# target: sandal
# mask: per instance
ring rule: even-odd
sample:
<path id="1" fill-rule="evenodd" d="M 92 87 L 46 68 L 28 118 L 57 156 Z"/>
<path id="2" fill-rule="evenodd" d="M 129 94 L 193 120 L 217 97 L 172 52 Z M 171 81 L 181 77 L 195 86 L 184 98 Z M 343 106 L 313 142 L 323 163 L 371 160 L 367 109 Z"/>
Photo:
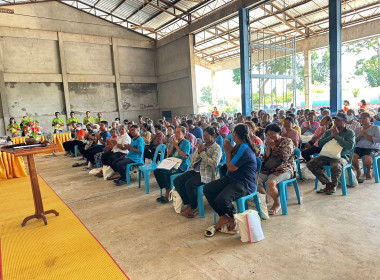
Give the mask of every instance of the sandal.
<path id="1" fill-rule="evenodd" d="M 336 187 L 330 187 L 332 188 L 327 188 L 326 191 L 326 195 L 331 195 L 336 192 Z"/>
<path id="2" fill-rule="evenodd" d="M 325 188 L 317 190 L 316 193 L 326 193 L 327 192 L 327 188 L 325 186 Z"/>
<path id="3" fill-rule="evenodd" d="M 228 224 L 223 224 L 221 228 L 217 230 L 220 232 L 228 234 L 234 235 L 238 233 L 238 231 L 235 226 L 235 229 L 231 230 L 228 229 Z"/>
<path id="4" fill-rule="evenodd" d="M 79 163 L 78 163 L 76 163 L 71 166 L 73 167 L 78 167 L 83 165 Z"/>
<path id="5" fill-rule="evenodd" d="M 357 179 L 358 183 L 364 183 L 365 180 L 363 178 L 359 178 Z"/>
<path id="6" fill-rule="evenodd" d="M 281 209 L 281 208 L 280 206 L 277 210 L 271 209 L 268 210 L 268 214 L 270 215 L 274 215 L 278 213 Z"/>
<path id="7" fill-rule="evenodd" d="M 213 226 L 211 226 L 204 231 L 204 235 L 207 237 L 211 237 L 214 236 L 214 235 L 216 231 L 215 227 Z"/>

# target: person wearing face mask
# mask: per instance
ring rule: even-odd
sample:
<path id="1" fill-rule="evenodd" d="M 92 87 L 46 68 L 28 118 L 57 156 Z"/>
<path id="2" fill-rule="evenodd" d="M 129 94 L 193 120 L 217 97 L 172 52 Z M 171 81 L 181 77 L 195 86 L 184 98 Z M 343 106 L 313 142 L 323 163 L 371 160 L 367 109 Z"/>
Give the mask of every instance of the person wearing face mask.
<path id="1" fill-rule="evenodd" d="M 167 128 L 168 132 L 169 133 L 165 136 L 164 143 L 166 146 L 167 152 L 173 147 L 172 143 L 172 139 L 174 136 L 175 127 L 173 125 L 169 125 Z"/>
<path id="2" fill-rule="evenodd" d="M 370 113 L 365 112 L 360 115 L 360 121 L 363 127 L 359 127 L 355 130 L 356 138 L 356 146 L 354 151 L 354 155 L 352 163 L 357 173 L 358 182 L 363 184 L 364 179 L 360 178 L 362 174 L 361 170 L 359 166 L 359 159 L 362 158 L 364 166 L 367 168 L 366 180 L 372 180 L 371 169 L 373 161 L 372 155 L 377 152 L 380 148 L 380 130 L 379 126 L 371 124 L 370 119 Z"/>
<path id="3" fill-rule="evenodd" d="M 355 111 L 353 109 L 349 109 L 347 112 L 347 119 L 346 126 L 345 124 L 346 129 L 350 129 L 354 131 L 359 127 L 362 125 L 357 121 L 355 119 Z"/>

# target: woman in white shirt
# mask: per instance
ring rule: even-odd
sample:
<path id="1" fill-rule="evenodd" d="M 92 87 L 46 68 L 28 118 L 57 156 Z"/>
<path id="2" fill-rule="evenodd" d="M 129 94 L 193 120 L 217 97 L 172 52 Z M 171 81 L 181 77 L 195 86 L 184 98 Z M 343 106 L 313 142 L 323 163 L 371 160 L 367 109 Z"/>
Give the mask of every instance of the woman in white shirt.
<path id="1" fill-rule="evenodd" d="M 103 168 L 109 166 L 110 166 L 113 161 L 122 157 L 123 157 L 128 154 L 127 144 L 128 146 L 131 142 L 131 139 L 127 133 L 126 134 L 126 129 L 124 125 L 119 125 L 119 131 L 120 135 L 117 138 L 117 140 L 111 140 L 114 145 L 111 151 L 103 153 L 102 158 L 102 160 Z M 103 172 L 101 171 L 95 175 L 99 178 L 103 176 Z"/>

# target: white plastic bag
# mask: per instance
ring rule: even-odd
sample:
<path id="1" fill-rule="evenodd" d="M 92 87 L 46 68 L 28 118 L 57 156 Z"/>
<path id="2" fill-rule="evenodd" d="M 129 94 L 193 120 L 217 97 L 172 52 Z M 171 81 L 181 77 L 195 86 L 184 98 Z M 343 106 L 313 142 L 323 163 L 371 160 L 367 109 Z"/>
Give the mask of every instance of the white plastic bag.
<path id="1" fill-rule="evenodd" d="M 173 201 L 173 203 L 174 209 L 176 213 L 181 213 L 183 206 L 183 202 L 181 197 L 177 191 L 176 191 L 174 187 L 170 192 L 169 195 L 169 201 Z"/>
<path id="2" fill-rule="evenodd" d="M 234 214 L 234 217 L 238 224 L 242 242 L 256 242 L 260 241 L 264 239 L 264 237 L 261 226 L 261 221 L 259 217 L 258 212 L 255 210 L 246 210 L 244 213 Z M 247 215 L 249 215 L 248 219 L 249 223 L 249 229 L 248 231 Z M 256 215 L 256 219 L 254 218 Z"/>
<path id="3" fill-rule="evenodd" d="M 106 179 L 114 174 L 113 168 L 112 170 L 111 166 L 105 165 L 103 165 L 103 176 L 104 180 L 108 180 Z"/>
<path id="4" fill-rule="evenodd" d="M 258 194 L 257 192 L 259 198 L 261 211 L 262 217 L 264 220 L 268 220 L 270 216 L 267 208 L 266 198 L 266 194 L 262 194 L 258 192 Z"/>
<path id="5" fill-rule="evenodd" d="M 247 225 L 249 242 L 252 243 L 258 242 L 264 239 L 265 238 L 261 227 L 261 222 L 259 217 L 257 213 L 251 213 L 253 212 L 246 214 Z"/>
<path id="6" fill-rule="evenodd" d="M 323 146 L 321 151 L 319 154 L 319 156 L 324 156 L 335 159 L 340 159 L 341 157 L 341 152 L 343 148 L 344 147 L 340 146 L 338 142 L 334 139 L 332 139 Z"/>
<path id="7" fill-rule="evenodd" d="M 101 171 L 101 168 L 95 168 L 89 171 L 90 176 L 91 175 L 95 175 Z"/>

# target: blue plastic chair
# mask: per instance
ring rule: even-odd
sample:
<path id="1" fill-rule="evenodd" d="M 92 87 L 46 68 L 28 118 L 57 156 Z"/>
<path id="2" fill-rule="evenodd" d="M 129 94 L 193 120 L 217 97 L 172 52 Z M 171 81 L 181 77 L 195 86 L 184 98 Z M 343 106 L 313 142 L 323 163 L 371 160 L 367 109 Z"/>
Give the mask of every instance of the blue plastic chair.
<path id="1" fill-rule="evenodd" d="M 235 201 L 237 208 L 238 213 L 242 213 L 245 212 L 248 207 L 247 202 L 247 200 L 253 197 L 260 219 L 262 219 L 262 215 L 260 203 L 259 198 L 257 194 L 257 190 L 253 193 L 248 195 L 240 198 Z M 203 189 L 204 185 L 198 187 L 198 203 L 199 213 L 201 218 L 204 218 L 204 211 L 203 198 L 202 193 L 203 195 Z M 257 177 L 258 179 L 261 170 L 262 164 L 262 162 L 260 158 L 256 158 L 257 162 Z M 218 213 L 214 212 L 214 224 L 216 224 L 217 220 L 217 214 Z M 199 189 L 202 188 L 202 191 L 200 196 L 199 194 Z M 201 210 L 202 208 L 202 212 L 201 214 Z"/>
<path id="2" fill-rule="evenodd" d="M 379 175 L 380 173 L 380 169 L 379 171 L 380 165 L 378 163 L 379 159 L 380 161 L 380 156 L 376 156 L 374 157 L 373 158 L 373 170 L 374 174 L 375 182 L 378 183 L 380 182 L 380 177 L 379 179 L 380 175 Z M 363 165 L 364 174 L 368 173 L 367 172 L 367 168 Z"/>
<path id="3" fill-rule="evenodd" d="M 380 121 L 375 120 L 374 123 L 375 125 L 380 126 Z"/>
<path id="4" fill-rule="evenodd" d="M 221 171 L 221 167 L 225 164 L 227 163 L 224 161 L 222 162 L 220 162 L 217 167 L 217 174 L 219 174 L 219 178 L 222 178 L 223 177 Z"/>
<path id="5" fill-rule="evenodd" d="M 294 151 L 295 157 L 296 155 L 295 161 L 297 166 L 298 176 L 299 174 L 299 179 L 301 180 L 303 179 L 301 170 L 300 163 L 301 152 L 299 148 L 295 148 Z"/>
<path id="6" fill-rule="evenodd" d="M 158 165 L 157 162 L 158 153 L 160 153 L 160 158 L 159 162 L 162 162 L 165 156 L 166 149 L 166 145 L 165 144 L 161 144 L 156 148 L 155 153 L 152 162 L 152 164 L 146 164 L 142 166 L 139 166 L 139 188 L 141 188 L 141 175 L 142 173 L 144 178 L 145 184 L 146 194 L 150 194 L 149 183 L 149 173 L 152 171 L 156 170 Z"/>
<path id="7" fill-rule="evenodd" d="M 342 190 L 342 195 L 346 196 L 347 194 L 347 190 L 346 179 L 345 174 L 346 170 L 348 171 L 350 187 L 354 187 L 353 181 L 352 170 L 352 163 L 353 153 L 354 149 L 352 149 L 350 153 L 350 159 L 349 163 L 345 166 L 343 167 L 342 174 L 340 180 L 340 182 Z M 328 177 L 331 177 L 331 169 L 329 165 L 326 165 L 322 168 L 326 170 Z M 317 190 L 318 186 L 318 178 L 316 178 L 315 183 L 315 190 Z"/>
<path id="8" fill-rule="evenodd" d="M 288 191 L 288 185 L 289 187 L 292 183 L 293 185 L 296 193 L 298 204 L 301 204 L 301 199 L 298 185 L 297 178 L 293 178 L 291 179 L 282 181 L 277 184 L 277 187 L 279 191 L 281 207 L 282 211 L 282 215 L 287 215 L 288 213 L 287 209 Z M 263 185 L 266 190 L 265 184 L 264 182 Z"/>
<path id="9" fill-rule="evenodd" d="M 136 166 L 140 166 L 144 165 L 143 161 L 144 157 L 144 149 L 143 152 L 141 154 L 140 162 L 138 163 L 133 163 L 127 164 L 126 169 L 126 179 L 127 185 L 130 185 L 130 172 L 132 167 Z"/>
<path id="10" fill-rule="evenodd" d="M 74 148 L 74 157 L 77 158 L 78 149 L 78 145 L 75 145 Z"/>

